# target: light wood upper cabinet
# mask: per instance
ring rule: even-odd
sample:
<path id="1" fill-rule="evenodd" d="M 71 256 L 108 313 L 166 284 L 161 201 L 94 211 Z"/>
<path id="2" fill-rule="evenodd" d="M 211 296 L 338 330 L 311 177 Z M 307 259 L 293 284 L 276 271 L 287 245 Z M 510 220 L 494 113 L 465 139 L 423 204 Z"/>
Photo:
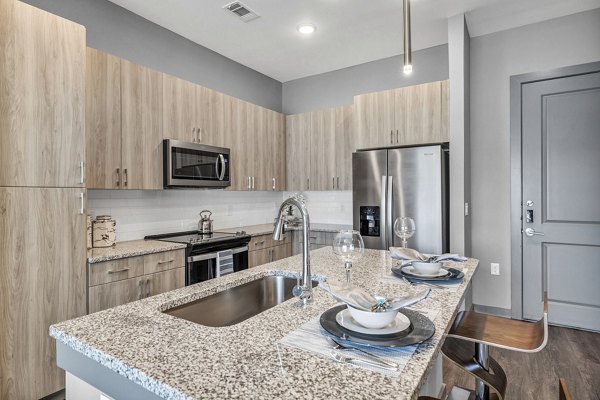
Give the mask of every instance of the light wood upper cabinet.
<path id="1" fill-rule="evenodd" d="M 14 1 L 4 4 L 0 21 L 1 28 L 0 43 L 1 60 L 0 91 L 0 186 L 73 187 L 84 187 L 82 164 L 85 160 L 85 64 L 86 36 L 84 27 L 21 2 Z"/>
<path id="2" fill-rule="evenodd" d="M 122 121 L 122 152 L 123 186 L 128 189 L 163 189 L 162 176 L 162 131 L 163 127 L 162 110 L 162 103 L 163 75 L 158 72 L 122 59 L 121 65 Z"/>
<path id="3" fill-rule="evenodd" d="M 49 326 L 55 323 L 86 315 L 86 273 L 85 269 L 86 251 L 86 217 L 81 212 L 80 196 L 85 190 L 72 188 L 51 188 L 5 187 L 0 189 L 0 314 L 2 321 L 0 325 L 0 398 L 5 399 L 39 399 L 64 388 L 64 371 L 56 366 L 56 353 L 55 340 L 48 335 Z"/>
<path id="4" fill-rule="evenodd" d="M 357 148 L 366 148 L 390 146 L 395 134 L 395 90 L 388 90 L 386 91 L 372 93 L 355 96 L 354 101 L 355 106 L 354 113 L 355 128 L 357 133 Z"/>
<path id="5" fill-rule="evenodd" d="M 311 113 L 303 113 L 305 114 L 288 115 L 286 118 L 286 149 L 287 171 L 287 186 L 288 190 L 309 190 L 310 186 L 310 176 L 311 146 L 310 142 L 311 132 Z"/>
<path id="6" fill-rule="evenodd" d="M 86 130 L 85 134 L 86 142 L 86 186 L 90 188 L 117 189 L 121 187 L 120 175 L 121 161 L 121 112 L 120 59 L 110 55 L 91 48 L 87 48 L 86 65 Z"/>
<path id="7" fill-rule="evenodd" d="M 261 191 L 271 190 L 272 186 L 272 173 L 270 173 L 269 167 L 271 164 L 273 138 L 270 137 L 268 130 L 267 117 L 267 109 L 253 104 L 251 104 L 251 112 L 254 116 L 253 121 L 254 123 L 250 134 L 252 138 L 248 144 L 250 153 L 252 160 L 248 166 L 252 177 L 252 190 Z"/>
<path id="8" fill-rule="evenodd" d="M 405 133 L 399 143 L 407 145 L 425 143 L 433 143 L 441 141 L 442 111 L 442 87 L 441 82 L 433 82 L 425 84 L 398 89 L 396 90 L 404 94 L 405 103 L 400 108 L 404 110 L 404 115 L 400 118 L 395 119 L 399 130 L 402 123 L 405 122 Z"/>
<path id="9" fill-rule="evenodd" d="M 354 106 L 343 106 L 335 109 L 335 138 L 334 142 L 335 148 L 335 165 L 336 189 L 341 190 L 352 190 L 352 154 L 356 148 L 356 137 L 354 133 L 353 116 Z"/>
<path id="10" fill-rule="evenodd" d="M 447 127 L 448 119 L 448 89 L 447 81 L 439 81 L 424 84 L 362 95 L 355 96 L 354 125 L 358 149 L 446 142 L 448 141 Z"/>
<path id="11" fill-rule="evenodd" d="M 271 183 L 270 191 L 281 191 L 286 189 L 286 146 L 285 123 L 285 115 L 271 110 L 267 110 L 267 125 L 269 141 L 269 166 L 270 176 L 267 176 Z"/>
<path id="12" fill-rule="evenodd" d="M 310 113 L 311 122 L 310 143 L 310 164 L 305 166 L 310 170 L 310 185 L 312 190 L 335 190 L 336 186 L 336 167 L 335 163 L 336 143 L 336 114 L 335 109 L 331 108 Z"/>
<path id="13" fill-rule="evenodd" d="M 197 91 L 199 90 L 198 86 L 190 82 L 165 74 L 163 74 L 163 137 L 166 139 L 174 139 L 189 142 L 196 142 L 199 138 L 199 134 L 198 130 L 200 126 L 198 122 L 200 117 Z"/>

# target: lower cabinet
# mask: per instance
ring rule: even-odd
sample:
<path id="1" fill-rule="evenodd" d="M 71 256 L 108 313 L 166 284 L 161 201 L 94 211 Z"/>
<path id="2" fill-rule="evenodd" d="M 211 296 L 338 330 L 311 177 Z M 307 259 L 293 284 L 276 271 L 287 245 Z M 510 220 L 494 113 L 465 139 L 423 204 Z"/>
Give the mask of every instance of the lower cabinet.
<path id="1" fill-rule="evenodd" d="M 279 260 L 285 258 L 292 256 L 291 234 L 284 234 L 283 241 L 274 241 L 269 233 L 269 235 L 254 236 L 249 244 L 248 263 L 248 267 L 251 268 Z"/>
<path id="2" fill-rule="evenodd" d="M 184 250 L 171 251 L 92 264 L 88 264 L 89 271 L 88 312 L 93 313 L 137 300 L 180 288 L 185 286 L 185 271 Z"/>
<path id="3" fill-rule="evenodd" d="M 337 233 L 338 232 L 333 232 L 311 231 L 309 239 L 310 247 L 310 251 L 312 251 L 324 247 L 331 246 L 333 245 L 333 241 Z M 292 241 L 292 255 L 297 255 L 302 253 L 303 246 L 303 242 L 302 231 L 294 231 Z"/>

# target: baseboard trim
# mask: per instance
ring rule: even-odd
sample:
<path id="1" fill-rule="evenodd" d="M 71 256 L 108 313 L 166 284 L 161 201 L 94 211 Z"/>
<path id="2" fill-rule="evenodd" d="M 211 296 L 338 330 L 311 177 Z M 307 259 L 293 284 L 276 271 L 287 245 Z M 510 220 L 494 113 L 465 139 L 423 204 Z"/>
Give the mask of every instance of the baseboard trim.
<path id="1" fill-rule="evenodd" d="M 484 305 L 480 305 L 474 304 L 474 310 L 477 312 L 503 317 L 511 318 L 511 309 L 506 309 L 498 307 L 488 306 Z"/>

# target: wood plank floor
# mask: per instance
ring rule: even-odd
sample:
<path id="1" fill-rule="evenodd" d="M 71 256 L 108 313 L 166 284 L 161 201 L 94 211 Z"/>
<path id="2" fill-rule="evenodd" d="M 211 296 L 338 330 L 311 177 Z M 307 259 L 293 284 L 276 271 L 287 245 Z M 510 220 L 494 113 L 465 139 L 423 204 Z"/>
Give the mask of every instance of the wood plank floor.
<path id="1" fill-rule="evenodd" d="M 541 352 L 532 354 L 513 352 L 506 350 L 491 348 L 490 355 L 494 357 L 506 372 L 508 382 L 508 386 L 506 398 L 510 400 L 524 400 L 528 399 L 553 400 L 558 399 L 558 378 L 565 378 L 573 400 L 600 400 L 600 333 L 595 333 L 559 327 L 550 327 L 548 345 Z M 462 370 L 444 358 L 444 380 L 448 388 L 456 385 L 470 389 L 474 389 L 474 381 Z"/>

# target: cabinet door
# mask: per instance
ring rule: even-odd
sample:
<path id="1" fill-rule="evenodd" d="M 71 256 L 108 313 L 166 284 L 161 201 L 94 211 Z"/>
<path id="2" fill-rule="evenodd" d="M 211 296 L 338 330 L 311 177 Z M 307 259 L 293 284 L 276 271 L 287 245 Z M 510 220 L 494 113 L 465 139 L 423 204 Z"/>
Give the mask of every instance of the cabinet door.
<path id="1" fill-rule="evenodd" d="M 393 145 L 395 130 L 394 112 L 395 106 L 395 94 L 394 90 L 389 90 L 385 91 L 355 96 L 354 101 L 355 108 L 354 119 L 354 123 L 358 139 L 357 148 L 362 149 L 367 148 L 384 147 Z"/>
<path id="2" fill-rule="evenodd" d="M 285 115 L 271 110 L 267 110 L 267 124 L 270 148 L 268 155 L 269 164 L 268 169 L 270 181 L 270 185 L 269 189 L 275 191 L 283 191 L 286 187 L 286 170 L 285 125 Z"/>
<path id="3" fill-rule="evenodd" d="M 267 114 L 267 109 L 252 104 L 251 107 L 254 117 L 253 122 L 253 127 L 251 131 L 252 138 L 247 145 L 249 150 L 250 157 L 251 162 L 249 166 L 253 180 L 253 185 L 252 190 L 261 191 L 272 190 L 272 173 L 268 170 L 271 163 L 273 140 L 268 133 Z"/>
<path id="4" fill-rule="evenodd" d="M 441 82 L 430 83 L 403 88 L 406 98 L 405 120 L 406 122 L 405 134 L 401 144 L 411 144 L 434 143 L 441 141 L 441 125 L 442 93 Z"/>
<path id="5" fill-rule="evenodd" d="M 262 249 L 248 252 L 248 264 L 249 268 L 251 268 L 265 264 L 269 261 L 269 248 L 265 248 L 267 249 Z"/>
<path id="6" fill-rule="evenodd" d="M 355 150 L 356 138 L 354 134 L 354 126 L 352 122 L 353 114 L 353 106 L 346 106 L 335 109 L 335 138 L 334 142 L 335 152 L 335 163 L 336 189 L 341 190 L 352 190 L 352 154 Z"/>
<path id="7" fill-rule="evenodd" d="M 208 110 L 208 126 L 206 132 L 202 132 L 203 134 L 202 139 L 204 144 L 221 147 L 231 148 L 232 139 L 231 102 L 230 97 L 222 93 L 208 89 L 209 101 Z"/>
<path id="8" fill-rule="evenodd" d="M 85 209 L 81 213 L 81 189 L 12 187 L 0 189 L 0 309 L 1 321 L 0 348 L 2 352 L 0 359 L 0 397 L 10 399 L 39 399 L 64 388 L 64 372 L 56 366 L 56 355 L 55 340 L 48 335 L 49 325 L 86 315 L 86 224 Z"/>
<path id="9" fill-rule="evenodd" d="M 92 48 L 87 48 L 86 65 L 86 128 L 85 132 L 86 146 L 86 183 L 88 188 L 103 189 L 121 189 L 121 98 L 120 75 L 120 59 Z"/>
<path id="10" fill-rule="evenodd" d="M 166 271 L 144 276 L 145 280 L 145 297 L 156 295 L 180 288 L 185 287 L 185 267 L 181 267 L 173 270 Z"/>
<path id="11" fill-rule="evenodd" d="M 288 244 L 279 245 L 272 248 L 272 257 L 273 261 L 277 261 L 292 256 L 292 243 L 288 243 Z"/>
<path id="12" fill-rule="evenodd" d="M 449 123 L 449 82 L 450 81 L 446 80 L 441 82 L 442 101 L 441 120 L 440 138 L 439 139 L 440 142 L 449 142 L 449 133 L 448 129 Z"/>
<path id="13" fill-rule="evenodd" d="M 249 179 L 250 173 L 248 169 L 250 158 L 248 144 L 249 144 L 248 121 L 254 122 L 249 114 L 249 103 L 235 98 L 230 98 L 231 102 L 231 111 L 232 129 L 234 140 L 231 147 L 230 162 L 230 173 L 231 185 L 229 189 L 239 191 L 250 190 L 250 183 Z"/>
<path id="14" fill-rule="evenodd" d="M 336 110 L 332 108 L 328 109 L 311 112 L 310 151 L 310 186 L 311 190 L 335 190 L 336 186 L 336 177 L 335 154 L 337 150 L 336 125 Z"/>
<path id="15" fill-rule="evenodd" d="M 300 190 L 308 190 L 310 187 L 310 173 L 311 169 L 310 164 L 311 157 L 310 154 L 311 146 L 310 142 L 311 130 L 311 116 L 309 112 L 304 114 L 288 115 L 286 118 L 286 161 L 287 165 L 286 174 L 287 189 L 291 191 Z"/>
<path id="16" fill-rule="evenodd" d="M 162 74 L 142 66 L 123 60 L 121 64 L 122 112 L 122 151 L 123 187 L 127 189 L 163 189 L 162 175 Z"/>
<path id="17" fill-rule="evenodd" d="M 196 95 L 197 85 L 170 75 L 164 74 L 163 77 L 163 139 L 174 139 L 189 142 L 196 142 L 198 138 L 197 113 Z"/>
<path id="18" fill-rule="evenodd" d="M 10 9 L 3 10 L 0 43 L 3 60 L 0 96 L 0 186 L 71 187 L 84 187 L 83 165 L 85 153 L 85 76 L 86 36 L 84 27 L 21 2 L 13 2 Z M 4 26 L 11 30 L 6 33 Z"/>
<path id="19" fill-rule="evenodd" d="M 95 286 L 89 288 L 89 314 L 118 306 L 124 304 L 140 299 L 144 297 L 144 284 L 145 276 L 133 278 Z"/>

